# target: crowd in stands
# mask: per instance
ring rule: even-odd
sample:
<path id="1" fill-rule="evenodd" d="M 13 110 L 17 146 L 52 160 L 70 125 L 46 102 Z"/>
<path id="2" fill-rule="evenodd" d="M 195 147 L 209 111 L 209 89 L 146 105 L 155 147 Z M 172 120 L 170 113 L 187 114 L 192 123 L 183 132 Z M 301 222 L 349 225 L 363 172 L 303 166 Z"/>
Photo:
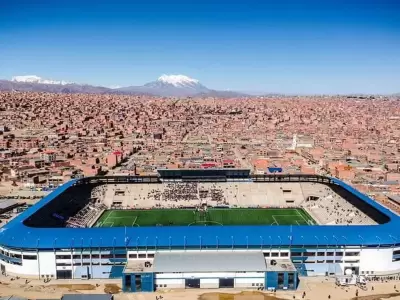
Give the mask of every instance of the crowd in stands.
<path id="1" fill-rule="evenodd" d="M 163 201 L 174 202 L 181 201 L 179 200 L 187 201 L 198 200 L 198 187 L 196 182 L 186 182 L 182 183 L 167 183 L 163 193 L 162 196 Z"/>
<path id="2" fill-rule="evenodd" d="M 203 188 L 196 182 L 180 182 L 178 183 L 170 183 L 164 184 L 162 189 L 151 189 L 148 194 L 149 199 L 154 200 L 158 202 L 160 201 L 173 204 L 179 202 L 180 204 L 185 203 L 185 206 L 190 206 L 197 205 L 211 201 L 216 205 L 228 205 L 228 202 L 221 187 L 218 187 L 216 183 L 209 188 Z M 156 207 L 162 207 L 166 205 L 160 203 L 156 203 Z"/>
<path id="3" fill-rule="evenodd" d="M 375 222 L 356 207 L 335 193 L 327 186 L 315 185 L 316 193 L 321 196 L 316 199 L 313 197 L 308 197 L 302 205 L 310 214 L 322 224 L 337 225 L 347 225 L 376 224 Z"/>
<path id="4" fill-rule="evenodd" d="M 91 197 L 102 201 L 104 200 L 107 188 L 107 185 L 101 184 L 103 185 L 98 185 L 93 188 L 91 192 Z"/>
<path id="5" fill-rule="evenodd" d="M 90 227 L 95 220 L 102 214 L 107 207 L 106 206 L 103 202 L 94 198 L 85 206 L 74 216 L 69 218 L 66 222 L 66 227 L 77 228 L 81 228 Z"/>
<path id="6" fill-rule="evenodd" d="M 218 204 L 228 205 L 228 202 L 225 197 L 223 190 L 215 183 L 209 188 L 200 188 L 199 191 L 199 195 L 200 199 L 208 199 L 213 202 L 215 202 Z"/>

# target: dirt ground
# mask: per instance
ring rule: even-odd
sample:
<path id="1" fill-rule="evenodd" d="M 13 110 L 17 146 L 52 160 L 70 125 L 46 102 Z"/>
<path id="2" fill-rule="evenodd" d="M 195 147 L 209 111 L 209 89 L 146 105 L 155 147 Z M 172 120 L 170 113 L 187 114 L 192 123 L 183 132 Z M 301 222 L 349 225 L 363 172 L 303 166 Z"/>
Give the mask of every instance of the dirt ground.
<path id="1" fill-rule="evenodd" d="M 121 293 L 121 280 L 94 280 L 83 282 L 79 280 L 63 281 L 52 280 L 49 284 L 38 280 L 32 280 L 26 283 L 24 279 L 14 279 L 12 282 L 10 277 L 0 277 L 0 296 L 16 296 L 31 299 L 55 299 L 60 298 L 64 294 L 96 294 L 113 293 L 115 300 L 155 300 L 156 296 L 162 295 L 164 300 L 290 300 L 294 299 L 315 300 L 323 300 L 327 299 L 336 300 L 379 300 L 383 299 L 400 300 L 400 291 L 395 287 L 400 286 L 400 282 L 388 282 L 378 283 L 374 282 L 369 283 L 366 291 L 360 290 L 356 287 L 348 287 L 344 288 L 338 287 L 334 284 L 333 280 L 321 278 L 302 278 L 299 287 L 297 291 L 280 291 L 276 293 L 234 290 L 230 289 L 212 290 L 195 289 L 187 290 L 171 290 L 152 293 Z M 356 297 L 356 290 L 358 290 L 358 297 Z"/>
<path id="2" fill-rule="evenodd" d="M 271 295 L 266 294 L 266 293 L 250 291 L 245 291 L 236 294 L 232 293 L 220 293 L 216 292 L 212 293 L 206 293 L 199 296 L 198 300 L 285 300 L 285 298 L 282 298 Z"/>

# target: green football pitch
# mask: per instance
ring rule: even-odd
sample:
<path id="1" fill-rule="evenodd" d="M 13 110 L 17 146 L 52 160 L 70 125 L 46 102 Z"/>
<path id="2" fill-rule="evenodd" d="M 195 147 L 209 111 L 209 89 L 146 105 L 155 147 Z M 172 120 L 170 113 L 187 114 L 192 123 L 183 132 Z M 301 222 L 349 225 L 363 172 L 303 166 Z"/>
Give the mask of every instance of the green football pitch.
<path id="1" fill-rule="evenodd" d="M 161 209 L 139 210 L 111 210 L 105 211 L 95 223 L 94 227 L 121 227 L 144 226 L 211 226 L 244 225 L 307 225 L 316 224 L 309 214 L 302 209 L 292 208 L 282 209 L 266 208 L 235 208 L 229 209 L 216 208 L 205 211 L 197 211 L 194 209 Z"/>

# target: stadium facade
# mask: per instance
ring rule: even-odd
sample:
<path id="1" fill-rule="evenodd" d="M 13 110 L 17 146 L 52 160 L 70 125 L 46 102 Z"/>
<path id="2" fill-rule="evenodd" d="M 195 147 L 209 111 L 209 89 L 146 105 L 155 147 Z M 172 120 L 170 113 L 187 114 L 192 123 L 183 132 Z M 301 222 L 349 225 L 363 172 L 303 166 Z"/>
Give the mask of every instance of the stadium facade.
<path id="1" fill-rule="evenodd" d="M 2 273 L 12 274 L 25 278 L 89 279 L 94 278 L 122 278 L 124 291 L 152 291 L 156 289 L 193 287 L 206 288 L 231 287 L 277 289 L 296 289 L 299 276 L 328 276 L 350 274 L 373 276 L 386 276 L 400 273 L 400 218 L 394 213 L 338 179 L 314 175 L 264 175 L 250 176 L 248 170 L 231 169 L 198 171 L 176 170 L 160 170 L 160 176 L 137 177 L 133 176 L 107 177 L 92 177 L 74 180 L 63 185 L 0 229 L 0 264 Z M 159 184 L 166 181 L 171 182 L 190 181 L 268 183 L 285 182 L 311 182 L 333 187 L 347 195 L 351 203 L 379 225 L 361 225 L 235 226 L 183 226 L 67 228 L 62 225 L 62 215 L 68 214 L 72 197 L 85 198 L 93 187 L 102 184 L 112 185 L 125 184 Z"/>

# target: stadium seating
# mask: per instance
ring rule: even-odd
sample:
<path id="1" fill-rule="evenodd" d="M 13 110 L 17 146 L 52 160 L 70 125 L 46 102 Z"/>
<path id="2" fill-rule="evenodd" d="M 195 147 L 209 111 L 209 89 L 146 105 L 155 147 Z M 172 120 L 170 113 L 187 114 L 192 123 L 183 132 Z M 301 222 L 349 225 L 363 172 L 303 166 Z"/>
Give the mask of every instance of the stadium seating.
<path id="1" fill-rule="evenodd" d="M 92 226 L 105 209 L 160 208 L 173 208 L 196 207 L 204 205 L 211 207 L 260 207 L 293 208 L 303 208 L 320 224 L 347 224 L 376 224 L 377 220 L 371 217 L 371 209 L 357 204 L 355 199 L 349 200 L 344 192 L 333 186 L 310 182 L 277 182 L 273 183 L 251 182 L 163 182 L 165 183 L 133 184 L 102 184 L 94 186 L 85 185 L 73 186 L 24 222 L 31 226 L 46 227 L 88 227 Z"/>
<path id="2" fill-rule="evenodd" d="M 315 183 L 301 183 L 302 188 L 305 200 L 302 207 L 306 209 L 309 214 L 321 224 L 334 225 L 349 225 L 353 224 L 362 225 L 368 225 L 377 224 L 375 222 L 355 206 L 340 196 L 328 186 Z M 319 199 L 312 200 L 311 197 L 318 198 Z"/>

